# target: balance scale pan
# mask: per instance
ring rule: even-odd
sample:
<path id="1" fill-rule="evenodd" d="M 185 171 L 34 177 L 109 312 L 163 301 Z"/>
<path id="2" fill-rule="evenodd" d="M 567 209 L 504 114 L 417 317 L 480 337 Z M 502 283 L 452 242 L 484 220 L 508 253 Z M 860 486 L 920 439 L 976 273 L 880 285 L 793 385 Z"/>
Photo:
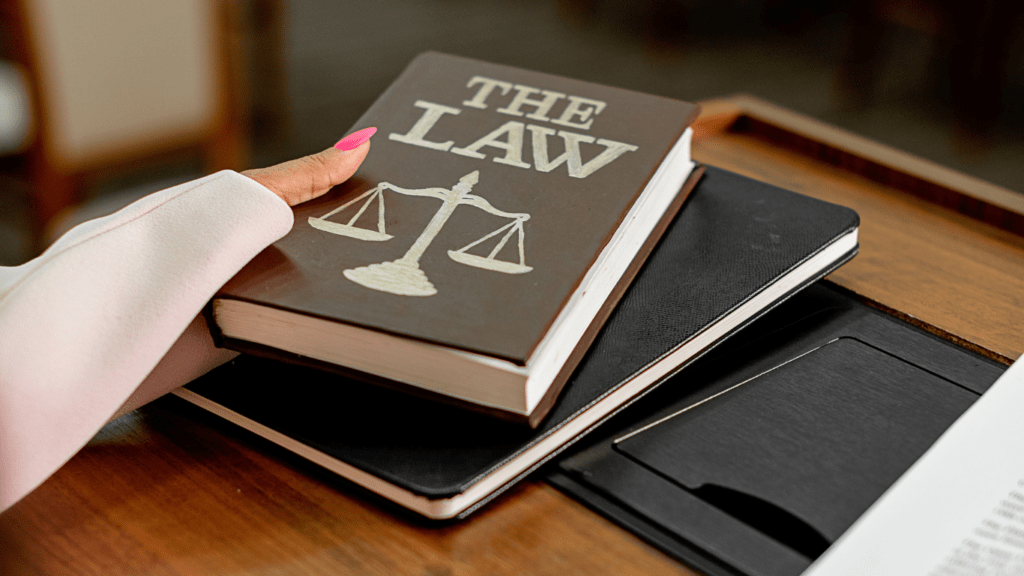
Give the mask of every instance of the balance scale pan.
<path id="1" fill-rule="evenodd" d="M 489 270 L 511 274 L 519 274 L 526 273 L 532 270 L 532 267 L 520 264 L 499 260 L 487 258 L 462 252 L 448 250 L 449 257 L 457 262 L 468 265 Z"/>
<path id="2" fill-rule="evenodd" d="M 392 235 L 380 232 L 337 223 L 325 220 L 321 218 L 310 217 L 308 221 L 311 226 L 320 230 L 334 234 L 356 238 L 361 240 L 374 241 L 383 241 L 392 238 Z"/>

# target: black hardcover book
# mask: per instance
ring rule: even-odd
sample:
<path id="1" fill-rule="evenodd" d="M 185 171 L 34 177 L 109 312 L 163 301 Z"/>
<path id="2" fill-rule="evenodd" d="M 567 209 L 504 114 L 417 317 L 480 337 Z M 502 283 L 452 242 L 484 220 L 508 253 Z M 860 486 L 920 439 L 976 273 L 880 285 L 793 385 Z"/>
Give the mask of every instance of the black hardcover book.
<path id="1" fill-rule="evenodd" d="M 548 480 L 708 576 L 798 576 L 847 530 L 999 376 L 1005 368 L 864 305 L 842 290 L 824 281 L 799 294 L 618 417 L 553 467 Z"/>
<path id="2" fill-rule="evenodd" d="M 536 468 L 572 442 L 770 308 L 853 257 L 857 251 L 858 216 L 854 211 L 710 167 L 678 217 L 674 220 L 569 381 L 549 415 L 536 430 L 329 373 L 264 359 L 243 357 L 212 372 L 176 393 L 180 396 L 281 445 L 398 504 L 434 519 L 463 517 Z"/>

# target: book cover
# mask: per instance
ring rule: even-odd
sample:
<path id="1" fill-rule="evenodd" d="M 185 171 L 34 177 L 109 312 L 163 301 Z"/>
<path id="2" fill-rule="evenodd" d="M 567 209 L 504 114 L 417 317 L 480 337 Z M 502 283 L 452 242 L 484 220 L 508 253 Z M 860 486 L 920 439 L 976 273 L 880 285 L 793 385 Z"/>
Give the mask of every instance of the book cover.
<path id="1" fill-rule="evenodd" d="M 418 57 L 352 128 L 378 127 L 370 153 L 354 178 L 320 198 L 296 207 L 294 230 L 259 256 L 217 294 L 219 300 L 239 300 L 501 360 L 524 368 L 596 264 L 647 188 L 655 185 L 654 178 L 698 111 L 693 104 L 444 54 L 428 53 Z M 692 165 L 685 145 L 676 163 L 687 165 L 663 195 L 675 197 Z M 684 196 L 652 215 L 667 222 Z M 644 232 L 634 257 L 641 262 L 650 246 Z M 627 275 L 608 296 L 608 308 L 630 279 Z M 415 378 L 378 373 L 417 386 Z M 228 345 L 251 351 L 253 347 L 228 339 Z M 598 311 L 586 323 L 607 316 Z"/>
<path id="2" fill-rule="evenodd" d="M 858 217 L 856 212 L 709 166 L 680 215 L 673 221 L 559 396 L 548 418 L 535 430 L 317 370 L 246 356 L 211 373 L 181 390 L 178 395 L 286 448 L 391 501 L 431 518 L 464 517 L 603 421 L 692 362 L 723 339 L 857 254 Z M 672 386 L 691 386 L 684 373 L 672 381 Z"/>

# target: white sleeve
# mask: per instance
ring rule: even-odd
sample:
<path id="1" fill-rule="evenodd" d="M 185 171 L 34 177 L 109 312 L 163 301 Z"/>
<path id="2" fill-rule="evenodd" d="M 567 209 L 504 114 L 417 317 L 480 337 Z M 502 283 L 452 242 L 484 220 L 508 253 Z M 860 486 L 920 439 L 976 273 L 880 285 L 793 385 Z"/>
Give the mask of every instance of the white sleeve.
<path id="1" fill-rule="evenodd" d="M 284 201 L 256 182 L 232 171 L 225 171 L 148 196 L 111 216 L 84 223 L 66 234 L 38 258 L 18 267 L 0 268 L 0 512 L 36 487 L 75 453 L 123 406 L 132 407 L 186 382 L 232 357 L 231 353 L 215 349 L 198 315 L 215 291 L 262 249 L 289 232 L 293 214 Z"/>

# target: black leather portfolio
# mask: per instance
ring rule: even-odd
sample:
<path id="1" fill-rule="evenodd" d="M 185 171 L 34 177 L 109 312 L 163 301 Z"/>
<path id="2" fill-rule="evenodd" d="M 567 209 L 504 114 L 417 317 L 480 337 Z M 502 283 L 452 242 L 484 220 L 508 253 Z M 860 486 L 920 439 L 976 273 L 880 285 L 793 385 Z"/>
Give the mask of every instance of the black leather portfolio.
<path id="1" fill-rule="evenodd" d="M 750 326 L 745 331 L 617 417 L 590 440 L 557 463 L 549 476 L 551 482 L 698 570 L 710 575 L 797 576 L 847 529 L 1003 372 L 1004 367 L 869 307 L 827 281 L 812 286 Z"/>

